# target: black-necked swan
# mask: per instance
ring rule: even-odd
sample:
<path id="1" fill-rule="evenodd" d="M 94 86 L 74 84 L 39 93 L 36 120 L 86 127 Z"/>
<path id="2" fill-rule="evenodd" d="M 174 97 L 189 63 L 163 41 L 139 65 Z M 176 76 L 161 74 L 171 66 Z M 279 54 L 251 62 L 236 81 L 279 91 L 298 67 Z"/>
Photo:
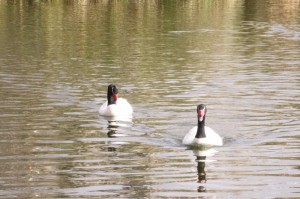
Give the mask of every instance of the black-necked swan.
<path id="1" fill-rule="evenodd" d="M 219 146 L 223 145 L 223 143 L 222 139 L 214 130 L 209 127 L 205 126 L 205 119 L 207 111 L 207 109 L 205 105 L 201 104 L 197 106 L 197 110 L 198 126 L 193 127 L 185 136 L 183 140 L 183 144 L 186 145 L 203 146 L 207 145 L 212 146 Z"/>
<path id="2" fill-rule="evenodd" d="M 116 86 L 112 84 L 108 86 L 107 95 L 107 101 L 100 107 L 99 112 L 100 115 L 105 116 L 113 117 L 120 116 L 128 116 L 132 115 L 133 111 L 132 107 L 128 102 L 126 99 L 118 97 L 118 90 Z"/>

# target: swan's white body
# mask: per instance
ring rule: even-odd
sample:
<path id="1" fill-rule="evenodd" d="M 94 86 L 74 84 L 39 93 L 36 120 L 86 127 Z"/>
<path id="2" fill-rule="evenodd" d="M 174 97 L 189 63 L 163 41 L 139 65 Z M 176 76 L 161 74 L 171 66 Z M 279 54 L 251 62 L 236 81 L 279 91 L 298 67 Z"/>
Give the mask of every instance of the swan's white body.
<path id="1" fill-rule="evenodd" d="M 183 144 L 186 145 L 197 145 L 218 146 L 222 146 L 223 144 L 222 138 L 212 129 L 209 127 L 205 126 L 205 133 L 206 137 L 202 138 L 195 138 L 197 131 L 198 126 L 195 126 L 186 134 L 183 140 Z"/>
<path id="2" fill-rule="evenodd" d="M 127 100 L 122 98 L 118 98 L 116 102 L 116 104 L 112 104 L 108 106 L 108 101 L 107 101 L 101 106 L 99 110 L 99 114 L 103 116 L 113 117 L 120 116 L 128 116 L 132 115 L 133 111 L 132 107 L 128 102 Z"/>

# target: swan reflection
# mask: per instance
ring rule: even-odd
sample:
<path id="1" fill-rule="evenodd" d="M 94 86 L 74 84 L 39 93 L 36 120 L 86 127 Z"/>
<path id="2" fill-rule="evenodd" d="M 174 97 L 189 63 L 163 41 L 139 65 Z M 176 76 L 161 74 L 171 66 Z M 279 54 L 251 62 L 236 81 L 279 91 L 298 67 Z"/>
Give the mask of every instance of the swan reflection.
<path id="1" fill-rule="evenodd" d="M 206 190 L 205 186 L 204 185 L 207 181 L 205 167 L 207 162 L 210 162 L 214 160 L 210 160 L 206 158 L 211 157 L 215 155 L 218 151 L 214 150 L 216 149 L 210 148 L 212 149 L 193 150 L 194 155 L 196 156 L 197 168 L 197 177 L 198 175 L 197 183 L 199 183 L 200 184 L 197 190 L 199 192 L 205 192 Z"/>
<path id="2" fill-rule="evenodd" d="M 127 128 L 131 128 L 133 124 L 132 120 L 132 116 L 100 116 L 105 119 L 108 123 L 107 130 L 108 128 L 108 134 L 107 132 L 108 137 L 112 138 L 113 137 L 119 137 L 128 136 L 124 133 L 120 133 L 120 130 L 123 130 Z"/>
<path id="3" fill-rule="evenodd" d="M 117 138 L 115 139 L 108 139 L 106 143 L 108 144 L 108 151 L 112 151 L 110 152 L 116 151 L 116 149 L 122 145 L 127 144 L 129 143 L 127 142 L 122 139 L 116 139 L 128 136 L 130 135 L 128 133 L 133 124 L 132 120 L 132 116 L 100 116 L 101 118 L 107 121 L 107 137 L 110 138 Z"/>

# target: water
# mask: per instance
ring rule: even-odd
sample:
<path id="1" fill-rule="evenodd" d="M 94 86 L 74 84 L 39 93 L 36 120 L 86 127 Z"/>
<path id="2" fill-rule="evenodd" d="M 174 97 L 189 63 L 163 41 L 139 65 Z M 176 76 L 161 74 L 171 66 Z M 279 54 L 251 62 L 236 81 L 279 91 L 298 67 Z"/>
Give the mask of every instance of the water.
<path id="1" fill-rule="evenodd" d="M 300 132 L 299 122 L 300 48 L 299 1 L 193 1 L 0 1 L 0 107 L 0 198 L 218 198 L 300 198 L 299 170 Z M 181 144 L 182 139 L 189 129 L 196 125 L 196 106 L 200 103 L 205 103 L 208 109 L 207 124 L 224 138 L 224 146 L 204 151 L 191 150 Z M 135 110 L 132 121 L 110 123 L 96 112 L 105 99 L 107 87 L 111 82 L 119 86 L 120 96 L 129 100 Z"/>

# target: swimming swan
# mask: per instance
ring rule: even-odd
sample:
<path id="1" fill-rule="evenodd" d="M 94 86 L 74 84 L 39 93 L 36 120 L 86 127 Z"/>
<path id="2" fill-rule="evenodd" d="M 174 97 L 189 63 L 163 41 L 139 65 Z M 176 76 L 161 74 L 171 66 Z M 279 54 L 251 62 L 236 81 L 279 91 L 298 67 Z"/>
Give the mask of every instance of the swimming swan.
<path id="1" fill-rule="evenodd" d="M 122 116 L 128 116 L 132 115 L 133 111 L 132 107 L 128 102 L 126 99 L 120 98 L 118 96 L 118 90 L 116 86 L 112 84 L 108 86 L 107 95 L 107 101 L 101 106 L 99 110 L 99 114 L 103 116 L 113 117 Z"/>
<path id="2" fill-rule="evenodd" d="M 185 136 L 182 143 L 185 145 L 200 146 L 219 146 L 223 145 L 223 143 L 222 139 L 214 130 L 209 127 L 205 126 L 205 118 L 207 111 L 206 106 L 202 104 L 201 104 L 197 106 L 197 108 L 198 126 L 193 127 Z"/>

